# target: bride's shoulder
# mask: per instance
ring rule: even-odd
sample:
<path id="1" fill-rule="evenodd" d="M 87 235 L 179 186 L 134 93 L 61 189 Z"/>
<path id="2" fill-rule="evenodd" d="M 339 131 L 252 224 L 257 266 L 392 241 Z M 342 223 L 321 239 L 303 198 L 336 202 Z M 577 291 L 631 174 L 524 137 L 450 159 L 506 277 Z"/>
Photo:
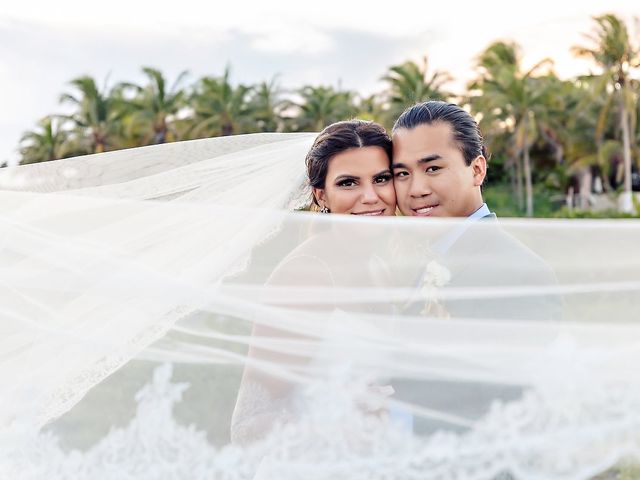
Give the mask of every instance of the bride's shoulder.
<path id="1" fill-rule="evenodd" d="M 273 285 L 294 285 L 298 286 L 313 285 L 330 285 L 334 284 L 333 274 L 328 259 L 322 253 L 322 240 L 316 236 L 308 239 L 299 245 L 288 254 L 276 267 L 268 279 L 267 283 Z"/>

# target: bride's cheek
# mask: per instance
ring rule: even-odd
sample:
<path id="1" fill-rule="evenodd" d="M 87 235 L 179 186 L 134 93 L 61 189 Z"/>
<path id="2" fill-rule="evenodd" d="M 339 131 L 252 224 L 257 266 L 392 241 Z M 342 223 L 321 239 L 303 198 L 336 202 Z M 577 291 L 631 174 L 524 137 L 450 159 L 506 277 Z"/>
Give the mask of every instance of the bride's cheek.
<path id="1" fill-rule="evenodd" d="M 395 207 L 396 199 L 396 191 L 394 186 L 392 182 L 388 188 L 386 192 L 387 203 L 391 205 L 392 203 Z"/>

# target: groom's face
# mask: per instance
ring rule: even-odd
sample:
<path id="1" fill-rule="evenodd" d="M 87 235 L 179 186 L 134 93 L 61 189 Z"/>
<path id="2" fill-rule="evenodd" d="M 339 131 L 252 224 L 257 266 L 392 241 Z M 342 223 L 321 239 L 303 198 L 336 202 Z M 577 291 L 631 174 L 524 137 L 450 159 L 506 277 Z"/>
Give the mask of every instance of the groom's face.
<path id="1" fill-rule="evenodd" d="M 443 121 L 432 124 L 423 124 L 411 129 L 398 129 L 393 136 L 393 169 L 398 208 L 405 216 L 464 217 L 471 215 L 483 204 L 480 188 L 486 174 L 486 161 L 482 155 L 473 160 L 471 165 L 467 165 L 461 150 L 454 141 L 452 127 Z"/>

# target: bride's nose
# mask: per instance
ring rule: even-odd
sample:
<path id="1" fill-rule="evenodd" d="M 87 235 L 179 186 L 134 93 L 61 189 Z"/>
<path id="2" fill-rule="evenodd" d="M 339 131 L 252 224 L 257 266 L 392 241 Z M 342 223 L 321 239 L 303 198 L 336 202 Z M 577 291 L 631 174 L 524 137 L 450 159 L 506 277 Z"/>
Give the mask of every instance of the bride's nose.
<path id="1" fill-rule="evenodd" d="M 366 185 L 363 190 L 361 198 L 361 202 L 364 204 L 376 204 L 379 200 L 379 196 L 375 190 L 374 185 Z"/>

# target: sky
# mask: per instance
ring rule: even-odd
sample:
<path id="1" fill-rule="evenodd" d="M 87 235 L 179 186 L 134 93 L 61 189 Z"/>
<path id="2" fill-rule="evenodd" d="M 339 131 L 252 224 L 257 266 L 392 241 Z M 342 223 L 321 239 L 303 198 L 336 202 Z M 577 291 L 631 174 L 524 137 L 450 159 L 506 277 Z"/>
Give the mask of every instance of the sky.
<path id="1" fill-rule="evenodd" d="M 380 78 L 389 66 L 428 55 L 430 68 L 447 71 L 456 78 L 449 88 L 460 93 L 472 75 L 476 57 L 490 42 L 501 39 L 514 40 L 522 46 L 524 67 L 551 56 L 557 73 L 565 78 L 594 68 L 588 61 L 572 58 L 570 46 L 589 43 L 584 35 L 593 29 L 593 15 L 612 12 L 624 17 L 638 39 L 634 17 L 640 16 L 640 7 L 633 7 L 637 0 L 607 0 L 605 9 L 601 0 L 583 0 L 579 3 L 542 0 L 531 2 L 482 1 L 474 2 L 430 2 L 417 0 L 369 1 L 224 1 L 182 0 L 175 2 L 140 0 L 118 0 L 96 3 L 79 0 L 21 0 L 3 5 L 0 10 L 0 163 L 17 161 L 17 147 L 22 133 L 34 127 L 42 116 L 66 111 L 59 103 L 60 94 L 71 91 L 68 81 L 85 74 L 94 76 L 100 85 L 123 81 L 144 82 L 141 66 L 159 67 L 171 83 L 183 69 L 189 71 L 187 83 L 205 75 L 220 75 L 229 64 L 233 82 L 251 83 L 278 77 L 282 88 L 292 88 L 307 84 L 339 86 L 366 94 L 384 89 Z"/>

